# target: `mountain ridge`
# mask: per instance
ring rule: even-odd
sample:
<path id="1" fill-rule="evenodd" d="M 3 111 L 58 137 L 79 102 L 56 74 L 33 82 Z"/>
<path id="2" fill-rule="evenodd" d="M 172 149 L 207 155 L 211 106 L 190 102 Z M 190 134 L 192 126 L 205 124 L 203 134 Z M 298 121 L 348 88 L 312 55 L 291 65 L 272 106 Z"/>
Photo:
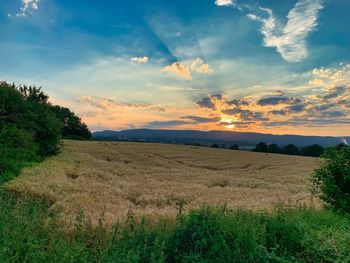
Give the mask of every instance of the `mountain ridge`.
<path id="1" fill-rule="evenodd" d="M 297 135 L 289 134 L 279 135 L 251 132 L 219 131 L 221 130 L 204 131 L 194 130 L 178 130 L 146 129 L 131 129 L 127 130 L 116 131 L 110 130 L 98 131 L 93 133 L 93 137 L 96 139 L 124 140 L 143 141 L 167 142 L 185 144 L 196 144 L 194 143 L 209 145 L 213 143 L 226 144 L 237 144 L 247 146 L 254 146 L 260 142 L 265 142 L 269 144 L 274 143 L 279 145 L 294 144 L 301 147 L 307 145 L 318 144 L 325 146 L 335 145 L 341 143 L 346 143 L 350 140 L 350 136 L 341 137 L 333 136 L 319 136 Z"/>

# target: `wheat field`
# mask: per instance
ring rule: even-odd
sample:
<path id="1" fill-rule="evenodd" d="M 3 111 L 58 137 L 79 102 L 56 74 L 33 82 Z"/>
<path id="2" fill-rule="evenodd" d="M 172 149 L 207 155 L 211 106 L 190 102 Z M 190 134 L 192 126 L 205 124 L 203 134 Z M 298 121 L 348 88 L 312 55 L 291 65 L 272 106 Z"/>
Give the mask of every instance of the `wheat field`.
<path id="1" fill-rule="evenodd" d="M 151 219 L 164 218 L 173 218 L 178 212 L 180 205 L 186 211 L 204 204 L 214 206 L 226 206 L 230 208 L 269 209 L 279 202 L 310 205 L 315 203 L 309 191 L 309 179 L 313 169 L 318 166 L 319 160 L 315 158 L 258 153 L 189 146 L 143 143 L 115 142 L 81 142 L 64 140 L 60 155 L 48 159 L 40 164 L 24 170 L 19 177 L 4 186 L 9 190 L 23 195 L 48 198 L 53 207 L 60 208 L 65 220 L 74 220 L 77 213 L 83 211 L 95 224 L 103 213 L 108 225 L 124 218 L 130 210 L 137 216 L 145 216 Z"/>

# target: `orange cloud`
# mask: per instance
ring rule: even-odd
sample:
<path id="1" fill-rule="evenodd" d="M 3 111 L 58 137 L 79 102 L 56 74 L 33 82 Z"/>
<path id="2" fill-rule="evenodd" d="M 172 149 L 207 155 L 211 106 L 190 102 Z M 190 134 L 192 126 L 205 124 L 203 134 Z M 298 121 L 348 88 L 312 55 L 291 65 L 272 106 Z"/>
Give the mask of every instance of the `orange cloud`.
<path id="1" fill-rule="evenodd" d="M 205 63 L 203 59 L 198 58 L 191 62 L 174 62 L 174 63 L 163 68 L 163 71 L 167 71 L 173 73 L 179 77 L 186 80 L 192 80 L 193 78 L 193 73 L 202 74 L 208 74 L 212 73 L 212 71 L 209 65 L 210 64 Z"/>

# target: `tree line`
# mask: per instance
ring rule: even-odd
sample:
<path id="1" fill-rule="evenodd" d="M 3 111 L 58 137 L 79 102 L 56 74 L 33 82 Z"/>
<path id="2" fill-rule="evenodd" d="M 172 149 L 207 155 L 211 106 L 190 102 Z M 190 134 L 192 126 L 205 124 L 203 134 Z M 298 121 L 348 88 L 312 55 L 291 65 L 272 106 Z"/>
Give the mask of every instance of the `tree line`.
<path id="1" fill-rule="evenodd" d="M 264 142 L 259 142 L 256 146 L 254 150 L 255 152 L 274 153 L 278 154 L 295 155 L 308 156 L 315 157 L 319 157 L 324 153 L 325 149 L 325 148 L 318 144 L 308 145 L 310 146 L 305 146 L 300 148 L 293 144 L 288 144 L 282 147 L 281 147 L 276 144 L 268 144 Z"/>
<path id="2" fill-rule="evenodd" d="M 17 173 L 22 167 L 32 162 L 38 161 L 47 156 L 53 155 L 57 153 L 59 149 L 59 143 L 61 138 L 79 139 L 91 139 L 91 133 L 85 123 L 69 109 L 61 106 L 53 105 L 49 102 L 49 96 L 39 88 L 34 86 L 18 86 L 4 82 L 0 82 L 0 182 L 10 179 L 12 175 Z"/>

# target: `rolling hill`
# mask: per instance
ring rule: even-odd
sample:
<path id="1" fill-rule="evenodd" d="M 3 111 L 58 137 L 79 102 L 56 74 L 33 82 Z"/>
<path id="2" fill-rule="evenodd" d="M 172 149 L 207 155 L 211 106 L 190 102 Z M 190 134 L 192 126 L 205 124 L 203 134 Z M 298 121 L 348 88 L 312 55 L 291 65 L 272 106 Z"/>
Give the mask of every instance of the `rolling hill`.
<path id="1" fill-rule="evenodd" d="M 255 146 L 258 142 L 265 142 L 269 144 L 274 143 L 281 146 L 292 143 L 300 147 L 308 145 L 317 144 L 324 146 L 329 146 L 350 141 L 350 137 L 312 136 L 290 135 L 277 135 L 257 133 L 247 132 L 212 131 L 182 130 L 163 130 L 141 129 L 132 129 L 134 130 L 111 131 L 107 130 L 103 131 L 94 132 L 92 136 L 96 139 L 112 140 L 131 141 L 139 141 L 164 142 L 182 144 L 192 144 L 197 143 L 207 145 L 214 143 L 225 144 L 239 144 L 240 146 L 251 147 Z"/>

